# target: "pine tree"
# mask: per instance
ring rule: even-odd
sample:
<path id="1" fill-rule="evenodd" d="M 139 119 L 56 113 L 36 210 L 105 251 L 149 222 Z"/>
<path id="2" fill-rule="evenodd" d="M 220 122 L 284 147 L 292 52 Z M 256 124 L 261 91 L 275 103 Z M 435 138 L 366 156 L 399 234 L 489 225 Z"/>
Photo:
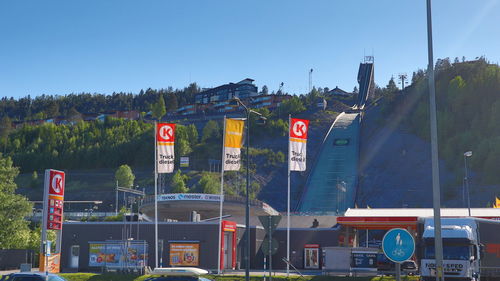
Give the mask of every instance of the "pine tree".
<path id="1" fill-rule="evenodd" d="M 178 106 L 177 98 L 175 94 L 172 92 L 171 92 L 167 94 L 166 106 L 167 112 L 174 112 L 177 110 Z"/>
<path id="2" fill-rule="evenodd" d="M 163 95 L 160 94 L 157 103 L 155 103 L 152 107 L 152 114 L 155 119 L 160 120 L 166 113 L 165 101 L 164 100 Z"/>

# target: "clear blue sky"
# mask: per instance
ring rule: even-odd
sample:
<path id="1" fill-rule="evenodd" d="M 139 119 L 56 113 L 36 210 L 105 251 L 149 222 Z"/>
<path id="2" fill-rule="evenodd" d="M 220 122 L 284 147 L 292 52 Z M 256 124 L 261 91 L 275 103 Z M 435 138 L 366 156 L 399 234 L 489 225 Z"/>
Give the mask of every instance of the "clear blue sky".
<path id="1" fill-rule="evenodd" d="M 277 90 L 279 83 L 284 82 L 286 92 L 303 94 L 308 88 L 308 69 L 313 68 L 313 85 L 332 88 L 337 86 L 350 91 L 357 85 L 356 78 L 359 63 L 365 54 L 375 56 L 375 78 L 378 85 L 386 85 L 391 76 L 403 72 L 410 73 L 427 65 L 427 49 L 425 0 L 303 1 L 281 0 L 262 0 L 242 1 L 228 0 L 128 1 L 124 0 L 46 1 L 5 0 L 0 2 L 0 96 L 15 97 L 30 95 L 94 92 L 109 94 L 115 91 L 138 93 L 139 89 L 172 87 L 181 88 L 195 81 L 202 87 L 211 87 L 249 77 L 255 79 L 258 86 L 267 85 L 270 90 Z M 455 57 L 471 59 L 483 55 L 495 63 L 500 61 L 500 0 L 433 0 L 434 58 Z"/>

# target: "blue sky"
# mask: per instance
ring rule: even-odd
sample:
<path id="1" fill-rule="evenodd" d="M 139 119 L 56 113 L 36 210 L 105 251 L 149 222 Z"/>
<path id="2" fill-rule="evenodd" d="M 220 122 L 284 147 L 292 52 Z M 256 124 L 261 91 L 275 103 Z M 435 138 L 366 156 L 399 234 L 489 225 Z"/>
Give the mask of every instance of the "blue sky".
<path id="1" fill-rule="evenodd" d="M 391 76 L 404 72 L 410 73 L 427 65 L 427 46 L 425 0 L 304 1 L 286 0 L 263 0 L 243 1 L 229 0 L 129 1 L 125 0 L 47 1 L 4 0 L 0 2 L 0 96 L 14 97 L 91 92 L 110 94 L 114 91 L 138 93 L 140 89 L 173 87 L 180 88 L 196 81 L 201 87 L 211 87 L 249 77 L 255 79 L 258 86 L 267 85 L 270 90 L 277 90 L 279 83 L 284 82 L 286 92 L 304 94 L 308 88 L 308 70 L 313 67 L 313 85 L 350 90 L 357 85 L 356 77 L 359 64 L 365 55 L 375 55 L 375 79 L 378 85 L 386 85 Z M 433 0 L 434 58 L 455 57 L 471 59 L 483 55 L 496 64 L 500 59 L 500 0 Z"/>

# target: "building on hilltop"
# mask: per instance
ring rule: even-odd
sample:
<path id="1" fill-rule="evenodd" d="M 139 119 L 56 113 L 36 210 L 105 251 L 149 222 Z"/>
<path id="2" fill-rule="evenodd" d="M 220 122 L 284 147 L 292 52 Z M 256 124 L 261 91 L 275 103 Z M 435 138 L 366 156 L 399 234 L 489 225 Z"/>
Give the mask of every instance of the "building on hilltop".
<path id="1" fill-rule="evenodd" d="M 291 99 L 291 95 L 285 94 L 287 95 L 278 95 L 272 94 L 274 95 L 260 95 L 256 97 L 251 100 L 251 107 L 254 108 L 268 108 L 269 110 L 273 110 L 278 108 L 281 104 L 282 102 L 286 100 Z"/>
<path id="2" fill-rule="evenodd" d="M 338 96 L 349 97 L 353 95 L 353 93 L 350 93 L 345 91 L 341 89 L 337 86 L 336 87 L 328 92 L 326 93 L 333 96 Z"/>
<path id="3" fill-rule="evenodd" d="M 258 88 L 253 84 L 254 80 L 249 78 L 247 78 L 237 83 L 232 83 L 226 84 L 213 88 L 205 90 L 195 95 L 195 104 L 205 104 L 222 102 L 238 98 L 242 100 L 248 99 L 254 97 L 258 95 Z"/>

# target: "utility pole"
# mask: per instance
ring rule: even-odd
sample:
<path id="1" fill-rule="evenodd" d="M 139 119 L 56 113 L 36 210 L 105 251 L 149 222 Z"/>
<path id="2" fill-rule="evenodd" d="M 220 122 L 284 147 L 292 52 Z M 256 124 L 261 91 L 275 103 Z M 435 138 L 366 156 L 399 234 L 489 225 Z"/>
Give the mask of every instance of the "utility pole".
<path id="1" fill-rule="evenodd" d="M 311 93 L 312 89 L 312 77 L 313 69 L 311 68 L 309 72 L 309 92 L 307 93 Z"/>
<path id="2" fill-rule="evenodd" d="M 400 73 L 398 76 L 399 80 L 400 80 L 399 85 L 400 83 L 403 91 L 405 89 L 405 85 L 408 84 L 407 79 L 407 74 L 405 73 Z"/>

